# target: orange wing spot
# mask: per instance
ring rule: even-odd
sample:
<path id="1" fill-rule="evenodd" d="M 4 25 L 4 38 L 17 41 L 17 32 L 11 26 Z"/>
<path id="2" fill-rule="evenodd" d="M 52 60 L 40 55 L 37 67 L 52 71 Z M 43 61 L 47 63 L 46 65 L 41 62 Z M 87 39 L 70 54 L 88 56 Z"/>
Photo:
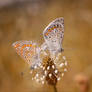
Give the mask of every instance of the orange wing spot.
<path id="1" fill-rule="evenodd" d="M 21 55 L 23 55 L 23 49 L 22 47 L 20 51 Z"/>
<path id="2" fill-rule="evenodd" d="M 25 47 L 26 47 L 26 44 L 22 45 Z"/>
<path id="3" fill-rule="evenodd" d="M 26 47 L 26 45 L 25 43 L 22 47 L 22 48 Z"/>
<path id="4" fill-rule="evenodd" d="M 30 47 L 29 43 L 28 45 L 27 43 L 27 47 Z"/>
<path id="5" fill-rule="evenodd" d="M 53 30 L 49 29 L 48 28 L 48 32 L 51 32 Z"/>
<path id="6" fill-rule="evenodd" d="M 53 30 L 55 28 L 53 27 L 50 29 Z"/>
<path id="7" fill-rule="evenodd" d="M 30 44 L 30 47 L 32 47 L 32 44 Z"/>
<path id="8" fill-rule="evenodd" d="M 50 32 L 56 28 L 56 26 L 53 27 L 49 29 L 48 28 L 48 32 Z"/>
<path id="9" fill-rule="evenodd" d="M 20 46 L 20 44 L 16 44 L 14 47 L 16 48 Z"/>
<path id="10" fill-rule="evenodd" d="M 45 33 L 46 37 L 49 33 L 47 33 L 49 32 Z"/>
<path id="11" fill-rule="evenodd" d="M 54 29 L 58 27 L 54 26 Z"/>

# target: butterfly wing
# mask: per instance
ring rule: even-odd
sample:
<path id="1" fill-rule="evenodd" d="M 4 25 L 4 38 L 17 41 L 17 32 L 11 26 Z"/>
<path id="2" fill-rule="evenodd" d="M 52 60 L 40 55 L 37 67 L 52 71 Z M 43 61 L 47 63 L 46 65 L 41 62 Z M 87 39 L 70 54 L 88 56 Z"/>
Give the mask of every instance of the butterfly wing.
<path id="1" fill-rule="evenodd" d="M 45 51 L 48 47 L 47 46 L 46 42 L 44 42 L 41 46 L 41 50 Z"/>
<path id="2" fill-rule="evenodd" d="M 18 41 L 14 43 L 12 44 L 14 45 L 12 45 L 15 49 L 19 56 L 20 55 L 31 67 L 35 68 L 33 67 L 36 66 L 41 62 L 40 55 L 40 49 L 38 48 L 36 43 L 32 43 L 32 41 Z"/>
<path id="3" fill-rule="evenodd" d="M 62 50 L 62 43 L 64 35 L 64 19 L 62 18 L 58 18 L 56 19 L 49 24 L 45 29 L 43 32 L 43 35 L 46 43 L 48 47 L 48 49 L 49 49 L 51 54 L 55 54 L 55 53 L 63 51 Z"/>

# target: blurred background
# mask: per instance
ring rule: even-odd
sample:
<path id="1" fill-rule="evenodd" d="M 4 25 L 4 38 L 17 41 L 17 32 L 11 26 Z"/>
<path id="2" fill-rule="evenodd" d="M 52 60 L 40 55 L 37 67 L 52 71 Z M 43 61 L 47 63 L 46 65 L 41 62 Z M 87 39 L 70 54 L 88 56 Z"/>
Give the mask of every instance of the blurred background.
<path id="1" fill-rule="evenodd" d="M 58 92 L 92 92 L 92 1 L 90 0 L 0 0 L 0 92 L 53 92 L 53 87 L 46 85 L 37 84 L 36 82 L 32 81 L 28 73 L 25 74 L 25 77 L 22 77 L 20 73 L 23 71 L 28 70 L 28 65 L 16 54 L 15 50 L 11 46 L 13 42 L 20 40 L 31 40 L 36 42 L 40 44 L 42 44 L 44 40 L 43 37 L 42 33 L 45 27 L 53 20 L 58 17 L 64 17 L 65 31 L 65 33 L 63 43 L 63 48 L 65 48 L 64 53 L 67 58 L 68 62 L 68 71 L 62 79 L 58 82 L 57 87 Z M 85 87 L 90 90 L 87 90 L 84 88 L 86 91 L 81 90 L 81 84 L 83 89 L 83 87 Z M 84 86 L 86 85 L 90 87 L 88 87 Z"/>

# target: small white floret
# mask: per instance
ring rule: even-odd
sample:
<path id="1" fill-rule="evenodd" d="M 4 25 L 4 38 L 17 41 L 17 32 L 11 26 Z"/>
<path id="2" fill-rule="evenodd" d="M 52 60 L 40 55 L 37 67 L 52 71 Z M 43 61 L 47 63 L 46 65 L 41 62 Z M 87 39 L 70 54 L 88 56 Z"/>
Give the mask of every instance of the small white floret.
<path id="1" fill-rule="evenodd" d="M 43 68 L 42 64 L 40 67 Z"/>
<path id="2" fill-rule="evenodd" d="M 63 67 L 64 63 L 62 63 L 61 62 L 60 67 Z"/>
<path id="3" fill-rule="evenodd" d="M 50 66 L 48 66 L 47 69 L 48 71 L 50 68 Z"/>
<path id="4" fill-rule="evenodd" d="M 66 60 L 66 57 L 64 56 L 63 55 L 63 59 Z"/>
<path id="5" fill-rule="evenodd" d="M 40 79 L 43 80 L 42 76 Z"/>
<path id="6" fill-rule="evenodd" d="M 52 66 L 53 70 L 55 67 L 53 64 Z"/>
<path id="7" fill-rule="evenodd" d="M 59 78 L 61 77 L 57 78 L 58 82 L 61 78 Z"/>
<path id="8" fill-rule="evenodd" d="M 40 74 L 36 74 L 36 77 L 40 76 L 38 75 Z"/>
<path id="9" fill-rule="evenodd" d="M 62 78 L 64 75 L 64 73 L 62 73 Z"/>
<path id="10" fill-rule="evenodd" d="M 65 67 L 64 71 L 66 72 L 67 70 Z"/>
<path id="11" fill-rule="evenodd" d="M 55 73 L 58 73 L 58 70 L 55 70 Z"/>
<path id="12" fill-rule="evenodd" d="M 43 76 L 43 80 L 45 77 L 46 76 Z"/>
<path id="13" fill-rule="evenodd" d="M 35 70 L 37 67 L 38 66 L 34 66 Z"/>
<path id="14" fill-rule="evenodd" d="M 45 70 L 45 67 L 43 67 L 43 70 Z"/>
<path id="15" fill-rule="evenodd" d="M 45 73 L 46 76 L 47 72 L 46 69 L 44 73 Z"/>
<path id="16" fill-rule="evenodd" d="M 39 82 L 39 79 L 36 79 L 37 82 Z"/>
<path id="17" fill-rule="evenodd" d="M 51 75 L 53 74 L 49 74 L 49 77 L 53 76 Z"/>
<path id="18" fill-rule="evenodd" d="M 42 84 L 44 84 L 44 81 L 42 81 Z"/>
<path id="19" fill-rule="evenodd" d="M 67 60 L 65 63 L 65 66 L 67 66 Z"/>

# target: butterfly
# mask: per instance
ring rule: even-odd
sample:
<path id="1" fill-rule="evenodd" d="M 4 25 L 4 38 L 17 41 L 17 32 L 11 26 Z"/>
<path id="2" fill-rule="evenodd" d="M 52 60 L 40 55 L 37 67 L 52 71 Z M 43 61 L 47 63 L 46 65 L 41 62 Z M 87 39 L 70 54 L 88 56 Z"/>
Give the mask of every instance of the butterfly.
<path id="1" fill-rule="evenodd" d="M 41 55 L 41 51 L 49 50 L 47 51 L 49 51 L 51 56 L 54 55 L 52 56 L 56 56 L 58 53 L 63 51 L 62 44 L 63 39 L 64 35 L 64 18 L 60 17 L 61 18 L 57 18 L 54 20 L 44 29 L 43 33 L 44 41 L 45 41 L 39 48 L 37 44 L 38 43 L 35 43 L 31 41 L 24 41 L 26 40 L 14 42 L 12 45 L 15 49 L 18 54 L 19 55 L 26 61 L 31 68 L 32 69 L 34 69 L 41 65 L 42 61 L 42 59 L 40 55 Z"/>

